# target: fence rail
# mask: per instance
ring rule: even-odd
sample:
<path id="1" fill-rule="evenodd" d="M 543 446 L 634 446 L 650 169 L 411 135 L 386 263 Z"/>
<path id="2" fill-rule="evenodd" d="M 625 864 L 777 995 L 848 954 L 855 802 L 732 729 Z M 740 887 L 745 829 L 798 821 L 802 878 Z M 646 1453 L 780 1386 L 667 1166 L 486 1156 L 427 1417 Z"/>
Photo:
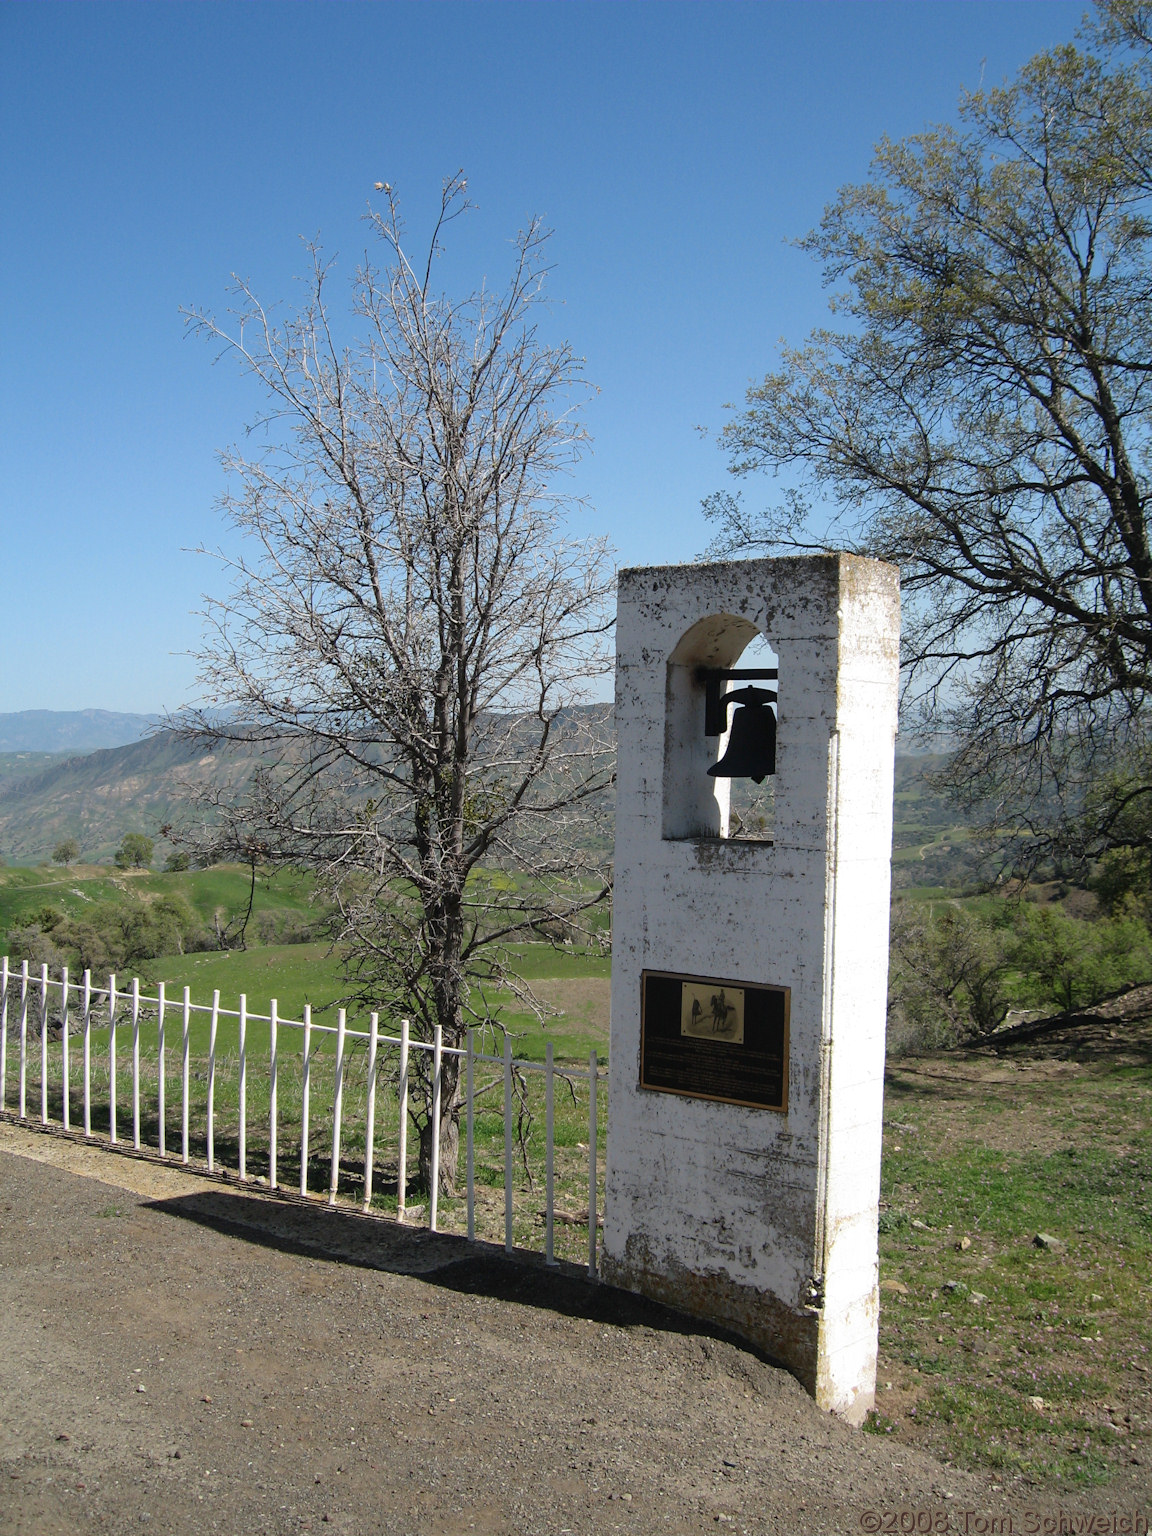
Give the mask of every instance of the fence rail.
<path id="1" fill-rule="evenodd" d="M 307 1004 L 300 1020 L 282 1018 L 274 998 L 266 1015 L 249 1011 L 244 993 L 236 1009 L 222 1008 L 218 990 L 209 1004 L 191 1002 L 189 986 L 177 1002 L 160 982 L 155 995 L 145 995 L 136 976 L 126 989 L 110 974 L 106 986 L 94 986 L 89 970 L 76 983 L 63 967 L 57 980 L 43 964 L 37 977 L 23 961 L 17 971 L 6 956 L 0 962 L 0 1115 L 9 1112 L 9 1041 L 15 1032 L 18 1120 L 28 1120 L 30 1033 L 39 1032 L 39 1122 L 50 1125 L 50 1101 L 59 1101 L 61 1128 L 71 1133 L 74 1094 L 80 1103 L 84 1138 L 97 1139 L 92 1120 L 107 1118 L 107 1143 L 123 1145 L 118 1086 L 124 1073 L 117 1056 L 124 1034 L 130 1031 L 131 1146 L 188 1165 L 201 1143 L 208 1172 L 230 1171 L 217 1147 L 218 1134 L 226 1136 L 238 1179 L 282 1190 L 285 1132 L 291 1129 L 299 1150 L 299 1195 L 307 1196 L 314 1181 L 312 1142 L 319 1076 L 328 1068 L 327 1204 L 348 1198 L 340 1184 L 360 1180 L 359 1205 L 367 1213 L 377 1203 L 378 1151 L 386 1120 L 391 1120 L 396 1152 L 396 1218 L 403 1223 L 425 1212 L 430 1230 L 447 1230 L 441 1225 L 440 1154 L 446 1063 L 454 1062 L 453 1083 L 463 1079 L 463 1093 L 448 1113 L 464 1115 L 465 1233 L 477 1238 L 477 1174 L 503 1182 L 503 1244 L 512 1252 L 515 1233 L 515 1177 L 518 1155 L 530 1194 L 535 1190 L 528 1148 L 531 1124 L 529 1078 L 542 1084 L 544 1100 L 544 1207 L 539 1212 L 546 1263 L 555 1262 L 557 1220 L 568 1229 L 587 1224 L 587 1273 L 597 1271 L 600 1070 L 596 1051 L 590 1051 L 587 1067 L 557 1067 L 548 1041 L 544 1063 L 513 1058 L 511 1037 L 505 1035 L 502 1055 L 480 1050 L 471 1029 L 462 1048 L 445 1045 L 438 1026 L 431 1042 L 414 1037 L 405 1018 L 397 1035 L 381 1032 L 378 1012 L 371 1013 L 368 1030 L 351 1028 L 341 1007 L 334 1025 L 315 1021 Z M 556 1079 L 577 1109 L 577 1084 L 587 1084 L 587 1142 L 575 1144 L 586 1156 L 587 1208 L 574 1215 L 557 1208 Z M 413 1100 L 413 1063 L 430 1086 L 430 1164 L 426 1207 L 408 1207 L 408 1130 Z M 479 1165 L 477 1127 L 490 1090 L 503 1084 L 503 1170 Z M 347 1109 L 350 1068 L 355 1054 L 362 1053 L 362 1160 L 353 1174 L 343 1153 L 361 1134 L 351 1137 Z M 179 1153 L 168 1147 L 169 1051 L 179 1051 Z M 286 1062 L 299 1056 L 299 1107 L 285 1105 L 282 1091 Z M 250 1064 L 253 1026 L 267 1026 L 267 1057 Z M 191 1049 L 195 1025 L 207 1017 L 207 1058 Z M 222 1049 L 222 1024 L 228 1031 L 235 1020 L 235 1060 Z M 81 1042 L 80 1083 L 73 1084 L 72 1036 Z M 501 1073 L 484 1087 L 477 1087 L 478 1069 L 494 1065 Z M 192 1110 L 203 1084 L 202 1143 Z M 387 1106 L 378 1091 L 382 1074 L 396 1092 Z M 248 1114 L 255 1100 L 261 1108 L 255 1138 Z M 254 1151 L 268 1173 L 254 1175 L 249 1166 Z M 94 1079 L 103 1076 L 106 1061 L 106 1094 L 94 1093 Z M 562 1171 L 570 1188 L 574 1169 L 566 1158 Z M 155 1104 L 155 1122 L 144 1124 Z"/>

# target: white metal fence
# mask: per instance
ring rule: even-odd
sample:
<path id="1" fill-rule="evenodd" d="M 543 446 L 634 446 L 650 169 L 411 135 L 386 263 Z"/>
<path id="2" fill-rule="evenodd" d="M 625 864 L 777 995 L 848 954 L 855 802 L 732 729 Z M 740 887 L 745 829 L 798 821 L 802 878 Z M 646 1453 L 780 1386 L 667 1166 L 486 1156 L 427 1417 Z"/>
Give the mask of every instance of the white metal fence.
<path id="1" fill-rule="evenodd" d="M 544 1063 L 514 1058 L 507 1034 L 502 1056 L 478 1050 L 471 1030 L 464 1049 L 444 1046 L 439 1026 L 431 1043 L 411 1037 L 408 1020 L 402 1020 L 398 1036 L 380 1032 L 378 1013 L 371 1013 L 369 1030 L 351 1029 L 341 1008 L 335 1026 L 314 1021 L 306 1004 L 300 1020 L 281 1018 L 272 999 L 268 1014 L 249 1013 L 243 993 L 235 1010 L 221 1008 L 219 990 L 210 1004 L 192 1003 L 188 986 L 177 1003 L 160 983 L 155 996 L 142 993 L 138 977 L 125 989 L 111 974 L 105 987 L 94 987 L 89 970 L 75 983 L 64 967 L 56 980 L 44 964 L 36 975 L 25 960 L 17 971 L 5 956 L 0 963 L 0 1114 L 27 1120 L 30 1083 L 38 1090 L 38 1120 L 72 1133 L 75 1097 L 85 1138 L 105 1139 L 93 1129 L 93 1118 L 106 1119 L 108 1143 L 127 1140 L 117 1088 L 128 1074 L 117 1057 L 122 1046 L 130 1049 L 131 1145 L 189 1165 L 201 1146 L 209 1172 L 234 1172 L 241 1182 L 257 1181 L 275 1191 L 285 1188 L 281 1148 L 287 1127 L 298 1146 L 298 1194 L 308 1196 L 317 1067 L 326 1062 L 332 1069 L 323 1156 L 328 1164 L 327 1203 L 335 1206 L 349 1178 L 342 1156 L 348 1071 L 353 1051 L 364 1053 L 361 1087 L 364 1111 L 361 1210 L 371 1210 L 381 1129 L 378 1090 L 382 1075 L 393 1092 L 390 1104 L 396 1155 L 396 1216 L 401 1222 L 427 1213 L 428 1228 L 442 1231 L 439 1186 L 443 1071 L 446 1059 L 456 1057 L 462 1084 L 467 1236 L 477 1238 L 477 1119 L 479 1100 L 502 1082 L 504 1244 L 513 1251 L 517 1157 L 533 1193 L 522 1113 L 518 1125 L 514 1107 L 527 1104 L 525 1084 L 529 1073 L 542 1078 L 544 1101 L 544 1208 L 534 1214 L 542 1223 L 545 1261 L 555 1262 L 556 1225 L 587 1225 L 587 1273 L 597 1274 L 598 1058 L 593 1049 L 586 1068 L 556 1067 L 549 1041 Z M 587 1208 L 573 1215 L 556 1207 L 555 1109 L 557 1080 L 576 1108 L 576 1084 L 587 1084 L 587 1142 L 575 1144 L 587 1157 Z M 425 1052 L 426 1079 L 430 1079 L 431 1161 L 426 1207 L 407 1207 L 409 1111 L 413 1069 L 416 1053 Z M 229 1144 L 236 1162 L 229 1168 L 219 1150 L 221 1092 L 229 1096 Z M 191 1038 L 201 1015 L 208 1018 L 207 1060 L 192 1054 Z M 267 1055 L 251 1061 L 251 1027 L 267 1025 Z M 290 1107 L 283 1102 L 282 1080 L 288 1057 L 298 1069 Z M 222 1024 L 229 1030 L 235 1020 L 236 1059 L 220 1049 Z M 262 1122 L 254 1139 L 248 1118 L 254 1097 L 259 1098 Z M 500 1071 L 483 1089 L 477 1086 L 478 1070 L 493 1065 Z M 179 1076 L 179 1113 L 167 1097 Z M 169 1123 L 178 1124 L 178 1153 L 170 1146 Z M 285 1051 L 285 1032 L 294 1032 L 298 1050 Z M 93 1093 L 94 1076 L 107 1085 L 103 1098 Z M 253 1150 L 267 1175 L 252 1173 Z M 31 1059 L 38 1043 L 38 1071 Z"/>

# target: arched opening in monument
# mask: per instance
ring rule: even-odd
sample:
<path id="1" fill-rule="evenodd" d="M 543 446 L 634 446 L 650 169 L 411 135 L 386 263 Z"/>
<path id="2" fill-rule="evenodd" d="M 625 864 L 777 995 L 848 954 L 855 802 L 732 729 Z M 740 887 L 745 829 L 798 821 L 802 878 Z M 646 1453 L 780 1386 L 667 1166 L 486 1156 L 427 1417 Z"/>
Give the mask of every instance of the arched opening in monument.
<path id="1" fill-rule="evenodd" d="M 697 622 L 680 640 L 667 662 L 662 835 L 669 840 L 706 839 L 771 843 L 774 829 L 774 789 L 778 659 L 767 638 L 746 618 L 721 613 Z"/>

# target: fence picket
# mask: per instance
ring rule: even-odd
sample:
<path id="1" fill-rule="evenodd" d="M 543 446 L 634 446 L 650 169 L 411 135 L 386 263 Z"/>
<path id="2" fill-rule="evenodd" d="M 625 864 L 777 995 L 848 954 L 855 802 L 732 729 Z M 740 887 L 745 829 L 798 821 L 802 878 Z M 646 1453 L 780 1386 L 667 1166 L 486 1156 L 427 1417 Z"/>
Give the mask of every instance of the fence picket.
<path id="1" fill-rule="evenodd" d="M 554 1255 L 554 1077 L 553 1042 L 549 1040 L 546 1044 L 545 1079 L 546 1121 L 546 1148 L 545 1155 L 546 1177 L 545 1242 L 545 1263 L 551 1265 L 555 1262 Z"/>
<path id="2" fill-rule="evenodd" d="M 430 1193 L 429 1198 L 430 1228 L 433 1232 L 437 1230 L 440 1154 L 442 1071 L 442 1027 L 438 1023 L 434 1028 L 431 1137 L 430 1158 Z"/>
<path id="3" fill-rule="evenodd" d="M 246 994 L 241 992 L 239 1002 L 239 1126 L 239 1149 L 238 1153 L 239 1165 L 239 1177 L 242 1182 L 247 1180 L 246 1163 L 246 1094 L 247 1088 L 246 1055 L 247 1013 L 246 1002 Z"/>
<path id="4" fill-rule="evenodd" d="M 303 1064 L 301 1142 L 299 1191 L 302 1196 L 307 1194 L 310 1094 L 311 1049 L 310 1045 L 311 1031 L 311 1004 L 305 1004 L 303 1008 Z"/>
<path id="5" fill-rule="evenodd" d="M 159 1152 L 162 1157 L 166 1155 L 166 1085 L 165 1062 L 165 1010 L 166 1006 L 165 983 L 161 981 L 158 985 L 158 1018 L 157 1029 L 158 1051 L 158 1088 L 157 1095 Z"/>
<path id="6" fill-rule="evenodd" d="M 333 1110 L 331 1166 L 328 1199 L 330 1207 L 335 1204 L 338 1187 L 345 1056 L 346 1011 L 342 1008 L 338 1009 L 336 1074 Z"/>
<path id="7" fill-rule="evenodd" d="M 84 1134 L 86 1138 L 91 1136 L 91 970 L 85 968 L 83 986 L 83 1054 Z"/>
<path id="8" fill-rule="evenodd" d="M 20 1023 L 20 1068 L 19 1091 L 19 1115 L 21 1119 L 26 1118 L 27 1041 L 27 1020 L 29 977 L 29 969 L 28 960 L 22 961 L 21 978 Z"/>
<path id="9" fill-rule="evenodd" d="M 467 1031 L 466 1078 L 466 1171 L 467 1193 L 467 1236 L 470 1241 L 475 1240 L 474 1138 L 474 1046 L 473 1029 Z"/>
<path id="10" fill-rule="evenodd" d="M 399 1101 L 398 1170 L 398 1220 L 404 1222 L 406 1209 L 408 1100 L 409 1090 L 409 1021 L 404 1018 L 401 1022 L 401 1037 L 398 1097 Z"/>
<path id="11" fill-rule="evenodd" d="M 215 1167 L 214 1140 L 215 1064 L 220 994 L 219 990 L 214 990 L 210 1026 L 208 1082 L 207 1093 L 207 1164 L 209 1172 L 213 1172 Z"/>
<path id="12" fill-rule="evenodd" d="M 190 988 L 186 985 L 183 990 L 182 1033 L 182 1162 L 187 1164 L 189 1160 L 189 1108 L 190 1086 L 189 1082 L 190 1030 Z"/>
<path id="13" fill-rule="evenodd" d="M 40 1028 L 40 1066 L 41 1124 L 48 1124 L 48 966 L 42 963 L 41 972 Z"/>
<path id="14" fill-rule="evenodd" d="M 589 1189 L 588 1212 L 588 1274 L 590 1279 L 595 1279 L 597 1268 L 597 1165 L 598 1161 L 597 1142 L 597 1052 L 592 1050 L 589 1059 Z"/>
<path id="15" fill-rule="evenodd" d="M 278 1032 L 277 1001 L 274 997 L 270 1003 L 270 1091 L 269 1114 L 269 1188 L 274 1191 L 278 1188 L 277 1158 L 278 1154 Z"/>
<path id="16" fill-rule="evenodd" d="M 117 1030 L 115 1014 L 116 997 L 115 972 L 109 975 L 109 1065 L 110 1075 L 109 1098 L 109 1114 L 110 1142 L 117 1143 L 117 1103 L 116 1084 L 117 1062 Z"/>
<path id="17" fill-rule="evenodd" d="M 512 1092 L 513 1086 L 511 1038 L 505 1033 L 503 1062 L 504 1080 L 504 1126 L 505 1156 L 504 1179 L 505 1215 L 505 1250 L 510 1253 L 513 1247 L 513 1152 L 512 1119 Z"/>
<path id="18" fill-rule="evenodd" d="M 62 1122 L 65 1132 L 70 1131 L 70 1078 L 68 1005 L 69 999 L 69 978 L 68 967 L 64 966 L 61 972 L 61 1015 L 62 1019 L 61 1032 L 62 1056 Z"/>
<path id="19" fill-rule="evenodd" d="M 6 1108 L 7 1065 L 7 1038 L 9 983 L 9 959 L 4 955 L 2 963 L 2 976 L 0 976 L 0 1112 Z"/>
<path id="20" fill-rule="evenodd" d="M 139 1150 L 141 1145 L 140 1126 L 140 1000 L 139 979 L 134 977 L 132 983 L 132 1079 L 133 1101 L 133 1145 L 135 1150 Z"/>
<path id="21" fill-rule="evenodd" d="M 372 1198 L 374 1138 L 375 1132 L 376 1087 L 378 1038 L 378 1012 L 372 1012 L 370 1018 L 369 1054 L 367 1071 L 368 1089 L 366 1117 L 363 1211 L 369 1211 Z"/>

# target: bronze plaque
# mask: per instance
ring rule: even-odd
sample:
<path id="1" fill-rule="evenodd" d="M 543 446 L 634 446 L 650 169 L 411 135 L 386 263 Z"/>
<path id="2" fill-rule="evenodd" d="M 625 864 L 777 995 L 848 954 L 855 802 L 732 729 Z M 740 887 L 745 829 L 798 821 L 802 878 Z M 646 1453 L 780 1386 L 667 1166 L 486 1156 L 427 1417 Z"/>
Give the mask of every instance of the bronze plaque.
<path id="1" fill-rule="evenodd" d="M 781 1111 L 788 1109 L 789 988 L 644 970 L 642 977 L 640 1087 L 664 1092 Z"/>

